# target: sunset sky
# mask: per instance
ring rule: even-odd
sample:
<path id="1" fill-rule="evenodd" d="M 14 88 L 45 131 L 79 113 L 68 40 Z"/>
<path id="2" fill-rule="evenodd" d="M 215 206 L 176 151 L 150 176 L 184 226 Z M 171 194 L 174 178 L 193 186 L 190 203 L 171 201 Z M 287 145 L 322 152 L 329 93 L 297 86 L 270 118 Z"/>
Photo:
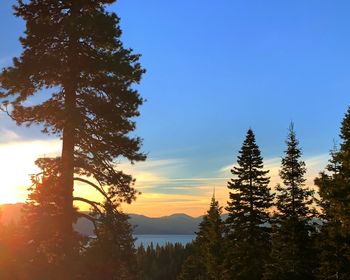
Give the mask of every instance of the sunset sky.
<path id="1" fill-rule="evenodd" d="M 226 187 L 232 166 L 249 127 L 253 129 L 265 160 L 266 168 L 271 169 L 272 187 L 278 182 L 278 170 L 289 123 L 294 122 L 308 168 L 308 183 L 311 187 L 313 179 L 326 165 L 329 151 L 338 137 L 340 123 L 350 103 L 350 1 L 333 1 L 299 0 L 288 1 L 232 0 L 211 1 L 207 0 L 120 0 L 110 8 L 120 16 L 124 45 L 142 54 L 141 62 L 147 72 L 137 90 L 148 101 L 142 106 L 136 134 L 144 138 L 143 151 L 148 154 L 148 161 L 132 165 L 121 163 L 120 168 L 135 176 L 137 189 L 143 193 L 134 204 L 123 206 L 125 212 L 157 216 L 181 212 L 196 216 L 204 214 L 207 209 L 214 186 L 222 206 L 226 204 L 228 192 Z M 4 114 L 0 114 L 0 168 L 1 172 L 0 203 L 12 203 L 25 200 L 27 188 L 30 184 L 30 175 L 37 171 L 33 163 L 36 157 L 56 155 L 60 153 L 60 140 L 40 134 L 40 127 L 18 127 Z M 24 23 L 12 15 L 11 6 L 14 0 L 0 0 L 0 67 L 11 66 L 11 58 L 22 53 L 18 37 L 24 32 Z M 86 192 L 84 186 L 77 186 L 77 192 Z"/>

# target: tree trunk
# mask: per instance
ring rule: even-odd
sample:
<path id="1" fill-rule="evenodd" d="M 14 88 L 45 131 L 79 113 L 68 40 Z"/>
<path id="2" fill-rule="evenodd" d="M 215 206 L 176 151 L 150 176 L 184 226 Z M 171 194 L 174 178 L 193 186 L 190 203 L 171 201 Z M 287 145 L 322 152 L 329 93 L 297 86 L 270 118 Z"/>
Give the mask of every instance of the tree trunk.
<path id="1" fill-rule="evenodd" d="M 61 160 L 62 158 L 62 196 L 63 194 L 62 201 L 62 230 L 64 251 L 66 255 L 65 266 L 67 269 L 67 273 L 71 274 L 69 269 L 72 258 L 74 254 L 74 240 L 73 223 L 75 219 L 73 205 L 73 199 L 74 183 L 73 179 L 74 175 L 74 158 L 75 136 L 75 126 L 74 115 L 76 99 L 75 91 L 72 90 L 65 93 L 65 105 L 66 115 L 63 133 L 62 150 Z"/>
<path id="2" fill-rule="evenodd" d="M 74 21 L 76 12 L 76 7 L 72 1 L 71 12 L 71 26 L 69 32 L 69 42 L 67 60 L 67 75 L 65 84 L 63 85 L 64 91 L 64 111 L 65 109 L 62 143 L 62 152 L 61 156 L 62 164 L 62 191 L 63 197 L 62 206 L 63 208 L 62 225 L 64 248 L 66 256 L 64 265 L 66 270 L 65 275 L 65 279 L 73 279 L 72 267 L 72 260 L 74 256 L 74 246 L 75 248 L 73 224 L 75 222 L 75 218 L 73 204 L 74 178 L 74 153 L 76 142 L 76 137 L 75 132 L 77 123 L 76 112 L 76 101 L 77 75 L 78 71 L 76 68 L 77 41 L 78 39 L 74 29 Z"/>

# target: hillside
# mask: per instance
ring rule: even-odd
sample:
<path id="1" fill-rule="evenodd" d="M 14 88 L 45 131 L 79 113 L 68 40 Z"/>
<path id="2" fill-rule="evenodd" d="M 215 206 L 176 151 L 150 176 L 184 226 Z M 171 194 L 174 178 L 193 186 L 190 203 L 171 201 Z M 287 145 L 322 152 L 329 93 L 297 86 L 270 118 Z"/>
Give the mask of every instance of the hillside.
<path id="1" fill-rule="evenodd" d="M 199 224 L 201 220 L 201 217 L 194 218 L 185 214 L 175 214 L 158 218 L 153 218 L 142 215 L 134 214 L 129 214 L 130 218 L 130 222 L 134 229 L 134 234 L 176 234 L 180 235 L 183 234 L 194 234 L 197 229 Z M 18 221 L 21 215 L 21 210 L 24 205 L 20 203 L 18 204 L 8 204 L 0 206 L 1 219 L 4 224 Z M 85 235 L 93 235 L 93 227 L 90 221 L 84 218 L 80 218 L 75 226 L 76 230 Z"/>

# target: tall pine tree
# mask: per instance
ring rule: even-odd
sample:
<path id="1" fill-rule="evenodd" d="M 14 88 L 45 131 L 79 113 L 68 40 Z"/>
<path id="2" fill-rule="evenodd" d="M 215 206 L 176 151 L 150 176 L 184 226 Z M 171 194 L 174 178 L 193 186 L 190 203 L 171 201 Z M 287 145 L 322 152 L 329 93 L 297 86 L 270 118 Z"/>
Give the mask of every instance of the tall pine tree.
<path id="1" fill-rule="evenodd" d="M 4 69 L 0 76 L 0 81 L 2 90 L 0 97 L 12 118 L 19 124 L 41 124 L 45 133 L 54 134 L 62 138 L 62 152 L 59 172 L 62 216 L 60 227 L 64 241 L 63 254 L 68 269 L 74 241 L 74 234 L 72 226 L 75 220 L 73 201 L 74 182 L 77 176 L 93 176 L 100 186 L 108 186 L 108 195 L 115 198 L 117 202 L 124 201 L 130 203 L 137 193 L 133 187 L 134 179 L 117 168 L 116 159 L 121 156 L 131 161 L 145 160 L 145 156 L 139 152 L 141 139 L 130 135 L 135 128 L 134 117 L 139 116 L 138 107 L 144 102 L 135 89 L 134 84 L 139 82 L 144 71 L 138 62 L 139 55 L 132 54 L 132 50 L 124 48 L 120 39 L 121 33 L 118 15 L 106 11 L 106 6 L 116 2 L 115 0 L 65 0 L 61 1 L 43 0 L 34 0 L 26 1 L 18 0 L 14 8 L 16 16 L 23 18 L 26 24 L 26 30 L 20 41 L 23 47 L 21 56 L 13 59 L 13 66 Z"/>
<path id="2" fill-rule="evenodd" d="M 231 171 L 234 176 L 228 183 L 228 187 L 230 190 L 230 198 L 226 210 L 228 211 L 227 226 L 228 233 L 227 234 L 230 249 L 226 257 L 227 275 L 227 279 L 261 279 L 266 261 L 269 255 L 270 249 L 269 223 L 270 221 L 269 210 L 272 204 L 273 197 L 268 186 L 269 182 L 268 171 L 263 169 L 263 159 L 255 139 L 253 131 L 249 128 L 238 157 L 237 164 Z"/>
<path id="3" fill-rule="evenodd" d="M 350 107 L 342 123 L 340 134 L 341 141 L 340 149 L 334 149 L 331 153 L 331 158 L 325 172 L 320 173 L 319 177 L 314 180 L 319 189 L 320 199 L 321 203 L 323 224 L 321 230 L 319 242 L 321 251 L 320 256 L 320 266 L 318 275 L 318 279 L 350 279 Z"/>
<path id="4" fill-rule="evenodd" d="M 199 226 L 199 230 L 193 243 L 193 253 L 188 257 L 183 266 L 179 279 L 182 280 L 196 280 L 194 279 L 218 280 L 223 279 L 223 271 L 224 241 L 224 225 L 221 219 L 222 209 L 217 201 L 214 194 L 211 201 L 210 207 Z"/>
<path id="5" fill-rule="evenodd" d="M 313 228 L 311 224 L 311 218 L 314 216 L 315 212 L 312 206 L 313 200 L 313 191 L 305 187 L 305 176 L 306 170 L 304 161 L 300 159 L 302 154 L 299 145 L 294 129 L 293 124 L 291 124 L 286 142 L 287 146 L 282 162 L 279 174 L 284 184 L 277 186 L 277 200 L 276 204 L 278 212 L 273 229 L 272 249 L 270 263 L 267 265 L 264 279 L 313 279 L 313 263 L 314 259 L 312 242 L 311 237 L 313 232 Z"/>

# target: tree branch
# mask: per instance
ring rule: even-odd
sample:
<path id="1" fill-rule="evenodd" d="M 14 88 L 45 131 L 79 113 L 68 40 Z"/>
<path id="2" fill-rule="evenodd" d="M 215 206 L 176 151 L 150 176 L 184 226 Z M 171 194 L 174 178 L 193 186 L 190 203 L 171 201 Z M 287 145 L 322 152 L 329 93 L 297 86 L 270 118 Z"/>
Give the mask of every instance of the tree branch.
<path id="1" fill-rule="evenodd" d="M 93 201 L 80 197 L 73 197 L 73 201 L 80 201 L 90 205 L 91 206 L 102 216 L 103 215 L 102 211 L 98 208 L 98 206 L 102 206 L 101 203 Z"/>
<path id="2" fill-rule="evenodd" d="M 98 233 L 96 219 L 91 216 L 84 213 L 78 212 L 78 216 L 85 218 L 91 222 L 92 222 L 93 226 L 94 226 L 95 232 L 98 238 Z"/>
<path id="3" fill-rule="evenodd" d="M 88 180 L 82 178 L 76 177 L 74 177 L 74 181 L 79 181 L 87 184 L 93 187 L 94 188 L 101 194 L 109 201 L 110 201 L 110 199 L 104 190 L 100 187 L 93 183 Z"/>
<path id="4" fill-rule="evenodd" d="M 8 110 L 8 106 L 6 105 L 4 105 L 0 107 L 0 110 L 6 113 L 8 116 L 9 117 L 14 121 L 16 121 L 16 119 L 10 114 Z"/>

